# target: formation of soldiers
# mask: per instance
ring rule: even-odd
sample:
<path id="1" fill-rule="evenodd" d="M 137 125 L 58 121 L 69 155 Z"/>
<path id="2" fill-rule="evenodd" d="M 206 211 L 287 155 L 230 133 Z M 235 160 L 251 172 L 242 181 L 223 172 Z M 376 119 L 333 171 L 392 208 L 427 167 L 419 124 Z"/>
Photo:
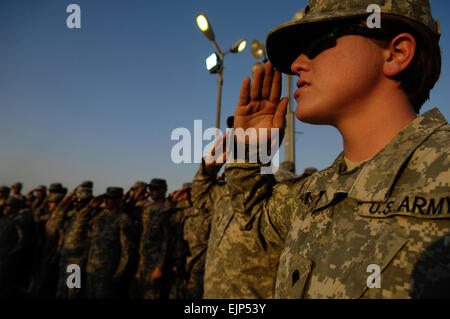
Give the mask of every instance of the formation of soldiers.
<path id="1" fill-rule="evenodd" d="M 126 194 L 121 187 L 108 187 L 103 195 L 94 197 L 92 192 L 93 182 L 85 181 L 69 193 L 60 183 L 51 184 L 48 189 L 45 185 L 39 185 L 25 195 L 21 193 L 22 183 L 15 183 L 10 187 L 0 186 L 0 298 L 16 297 L 29 298 L 88 299 L 124 298 L 141 299 L 197 299 L 203 297 L 206 254 L 213 212 L 201 202 L 194 206 L 191 196 L 192 183 L 185 183 L 182 188 L 166 196 L 167 184 L 165 180 L 155 178 L 148 184 L 139 180 Z M 281 181 L 296 177 L 293 163 L 283 162 L 276 176 Z M 68 278 L 73 264 L 80 268 L 80 287 L 68 285 Z M 318 170 L 309 167 L 299 178 L 308 176 Z M 223 175 L 214 179 L 219 185 L 227 185 Z"/>
<path id="2" fill-rule="evenodd" d="M 94 197 L 92 193 L 93 182 L 85 181 L 70 193 L 59 183 L 51 184 L 47 191 L 46 185 L 39 185 L 23 197 L 21 193 L 22 183 L 16 183 L 10 187 L 0 186 L 0 298 L 19 297 L 26 298 L 93 299 L 116 298 L 147 298 L 151 299 L 172 298 L 201 298 L 203 291 L 202 285 L 205 253 L 210 223 L 207 216 L 192 207 L 190 195 L 191 183 L 185 183 L 182 188 L 166 197 L 167 185 L 164 179 L 152 179 L 150 183 L 138 182 L 126 193 L 119 187 L 108 187 L 104 195 Z M 81 284 L 79 288 L 68 285 L 69 265 L 77 265 L 81 271 Z"/>

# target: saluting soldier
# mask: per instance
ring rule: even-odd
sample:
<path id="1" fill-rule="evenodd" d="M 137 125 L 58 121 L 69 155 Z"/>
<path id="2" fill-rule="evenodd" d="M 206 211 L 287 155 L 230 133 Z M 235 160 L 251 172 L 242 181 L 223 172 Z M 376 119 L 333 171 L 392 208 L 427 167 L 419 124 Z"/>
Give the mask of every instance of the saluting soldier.
<path id="1" fill-rule="evenodd" d="M 433 19 L 429 2 L 424 0 L 367 0 L 351 1 L 311 0 L 296 20 L 280 26 L 269 32 L 266 48 L 270 62 L 255 72 L 252 85 L 247 77 L 243 83 L 234 121 L 235 128 L 282 128 L 288 99 L 281 99 L 281 72 L 299 76 L 295 94 L 297 119 L 307 123 L 333 125 L 343 137 L 344 149 L 331 166 L 297 183 L 275 183 L 273 175 L 261 174 L 262 163 L 229 163 L 226 172 L 233 208 L 240 216 L 260 221 L 251 225 L 257 228 L 261 243 L 269 246 L 280 243 L 284 246 L 278 267 L 275 294 L 276 298 L 406 298 L 449 297 L 450 265 L 449 260 L 450 212 L 449 208 L 450 126 L 437 108 L 418 116 L 421 108 L 439 77 L 441 65 L 439 24 Z M 381 24 L 376 28 L 367 9 L 375 4 L 380 8 Z"/>

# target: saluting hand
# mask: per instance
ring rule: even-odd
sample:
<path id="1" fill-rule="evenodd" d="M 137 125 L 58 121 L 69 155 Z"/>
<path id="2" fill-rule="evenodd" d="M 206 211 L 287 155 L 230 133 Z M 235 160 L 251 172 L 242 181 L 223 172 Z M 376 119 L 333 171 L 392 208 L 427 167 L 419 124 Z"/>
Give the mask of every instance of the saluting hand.
<path id="1" fill-rule="evenodd" d="M 271 139 L 270 128 L 277 128 L 281 130 L 284 128 L 284 120 L 288 103 L 288 98 L 284 98 L 280 100 L 282 83 L 281 73 L 278 71 L 274 71 L 272 64 L 268 61 L 264 67 L 260 67 L 254 72 L 253 84 L 248 76 L 243 81 L 237 107 L 236 108 L 234 120 L 234 129 L 241 128 L 245 130 L 249 128 L 254 128 L 259 137 L 259 128 L 267 128 L 267 138 Z"/>

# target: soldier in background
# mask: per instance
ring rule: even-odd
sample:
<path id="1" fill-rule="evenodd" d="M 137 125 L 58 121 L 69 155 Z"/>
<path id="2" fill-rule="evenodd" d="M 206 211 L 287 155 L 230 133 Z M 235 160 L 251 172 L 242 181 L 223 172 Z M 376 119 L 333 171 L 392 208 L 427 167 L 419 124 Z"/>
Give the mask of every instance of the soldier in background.
<path id="1" fill-rule="evenodd" d="M 119 187 L 108 187 L 103 197 L 106 208 L 99 212 L 89 223 L 89 237 L 90 241 L 86 265 L 86 287 L 85 291 L 87 299 L 103 299 L 118 298 L 120 295 L 120 282 L 128 264 L 133 248 L 133 243 L 131 239 L 131 222 L 129 218 L 121 208 L 121 202 L 123 194 L 123 189 Z"/>
<path id="2" fill-rule="evenodd" d="M 9 187 L 5 186 L 0 186 L 0 219 L 2 215 L 4 209 L 5 203 L 7 200 L 9 196 L 10 191 Z"/>
<path id="3" fill-rule="evenodd" d="M 31 206 L 31 208 L 33 211 L 40 207 L 45 199 L 47 195 L 47 189 L 45 185 L 38 185 L 33 191 L 35 198 Z"/>
<path id="4" fill-rule="evenodd" d="M 10 196 L 20 199 L 23 203 L 25 202 L 25 198 L 24 197 L 21 193 L 21 192 L 23 185 L 21 182 L 17 182 L 11 185 L 11 187 L 12 195 Z"/>
<path id="5" fill-rule="evenodd" d="M 89 249 L 88 228 L 88 223 L 94 215 L 97 209 L 96 205 L 101 201 L 92 199 L 92 194 L 91 189 L 83 187 L 78 187 L 74 198 L 73 207 L 67 214 L 60 232 L 64 232 L 60 237 L 58 250 L 60 255 L 59 264 L 59 271 L 58 286 L 56 296 L 59 299 L 78 299 L 82 297 L 85 284 L 85 267 L 88 249 Z M 74 288 L 69 289 L 66 282 L 67 278 L 67 265 L 75 264 L 79 266 L 81 270 L 81 289 Z"/>
<path id="6" fill-rule="evenodd" d="M 135 248 L 130 258 L 129 265 L 125 271 L 121 289 L 122 297 L 140 298 L 137 292 L 130 290 L 134 289 L 133 281 L 137 271 L 139 263 L 139 254 L 138 249 L 142 233 L 142 216 L 144 208 L 152 204 L 148 199 L 149 195 L 147 192 L 147 183 L 138 180 L 131 189 L 124 196 L 123 208 L 124 210 L 130 218 L 132 225 L 132 235 L 131 239 Z"/>
<path id="7" fill-rule="evenodd" d="M 53 193 L 48 199 L 45 207 L 40 208 L 39 216 L 47 218 L 37 220 L 38 226 L 35 230 L 40 233 L 35 234 L 36 242 L 34 264 L 35 270 L 31 287 L 31 295 L 35 298 L 54 298 L 56 291 L 58 275 L 58 256 L 57 251 L 59 236 L 57 223 L 58 219 L 59 210 L 64 208 L 59 204 L 63 203 L 64 194 Z M 36 222 L 36 214 L 35 219 Z"/>
<path id="8" fill-rule="evenodd" d="M 233 209 L 228 183 L 228 175 L 226 184 L 220 183 L 216 177 L 225 161 L 225 137 L 218 137 L 208 155 L 202 162 L 194 179 L 192 191 L 192 202 L 198 213 L 211 215 L 211 230 L 209 236 L 205 263 L 204 286 L 203 298 L 210 299 L 232 299 L 236 298 L 249 299 L 258 299 L 273 298 L 276 275 L 276 269 L 281 250 L 281 244 L 273 246 L 261 242 L 258 235 L 258 226 L 261 221 L 256 212 L 248 216 L 244 216 Z"/>
<path id="9" fill-rule="evenodd" d="M 169 200 L 165 197 L 167 190 L 167 184 L 164 179 L 152 179 L 148 187 L 151 199 L 153 200 L 152 204 L 144 208 L 142 218 L 142 232 L 139 249 L 139 264 L 135 279 L 133 283 L 134 298 L 157 299 L 167 296 L 167 288 L 163 284 L 170 281 L 166 276 L 163 279 L 163 274 L 166 270 L 166 264 L 169 240 L 168 235 L 168 218 L 173 207 Z"/>
<path id="10" fill-rule="evenodd" d="M 18 296 L 25 291 L 29 273 L 28 270 L 29 265 L 27 261 L 25 253 L 29 253 L 30 235 L 30 222 L 32 223 L 31 211 L 27 210 L 20 211 L 23 203 L 18 197 L 11 197 L 5 202 L 4 215 L 0 220 L 0 298 Z"/>
<path id="11" fill-rule="evenodd" d="M 176 280 L 177 293 L 176 297 L 180 299 L 201 299 L 203 295 L 203 283 L 205 260 L 211 221 L 211 214 L 208 214 L 192 206 L 191 197 L 192 183 L 185 183 L 182 189 L 176 192 L 174 198 L 176 202 L 177 212 L 174 216 L 177 216 L 177 254 L 178 258 L 177 267 L 177 282 Z"/>

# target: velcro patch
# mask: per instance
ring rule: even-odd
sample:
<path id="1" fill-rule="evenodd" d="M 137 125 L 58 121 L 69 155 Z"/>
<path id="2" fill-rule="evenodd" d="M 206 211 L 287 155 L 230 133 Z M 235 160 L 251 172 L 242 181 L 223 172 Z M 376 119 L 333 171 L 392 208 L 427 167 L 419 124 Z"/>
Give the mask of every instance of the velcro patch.
<path id="1" fill-rule="evenodd" d="M 388 217 L 396 215 L 403 215 L 429 219 L 444 218 L 450 218 L 450 195 L 448 194 L 443 194 L 411 195 L 407 195 L 389 199 L 385 202 L 362 203 L 355 208 L 358 215 L 362 216 L 379 218 Z"/>

